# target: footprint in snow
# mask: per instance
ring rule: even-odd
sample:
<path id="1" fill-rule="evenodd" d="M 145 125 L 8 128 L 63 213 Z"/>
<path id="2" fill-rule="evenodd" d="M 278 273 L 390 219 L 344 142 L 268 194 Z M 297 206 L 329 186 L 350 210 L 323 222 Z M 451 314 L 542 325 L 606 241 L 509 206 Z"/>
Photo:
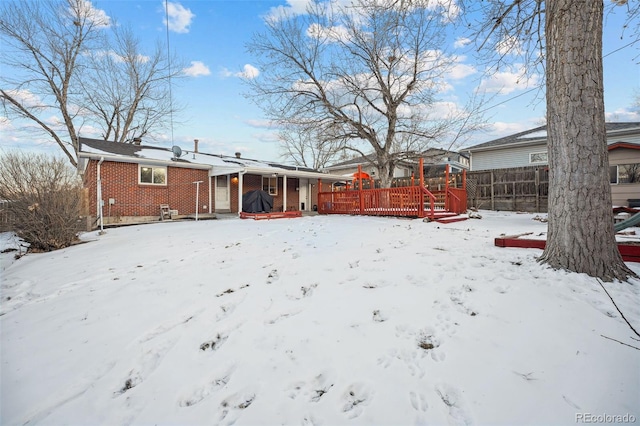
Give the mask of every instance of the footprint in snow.
<path id="1" fill-rule="evenodd" d="M 232 425 L 238 420 L 244 410 L 249 408 L 254 401 L 256 396 L 255 392 L 249 389 L 244 390 L 228 396 L 220 403 L 220 407 L 217 414 L 218 420 L 216 424 Z"/>
<path id="2" fill-rule="evenodd" d="M 425 395 L 417 392 L 411 391 L 409 394 L 410 403 L 414 410 L 424 412 L 426 412 L 428 408 L 428 404 L 427 399 Z"/>
<path id="3" fill-rule="evenodd" d="M 182 407 L 187 407 L 192 406 L 197 404 L 207 397 L 211 394 L 221 389 L 229 382 L 230 378 L 230 374 L 227 374 L 220 377 L 214 378 L 208 381 L 203 385 L 194 390 L 186 397 L 180 399 L 178 403 Z"/>
<path id="4" fill-rule="evenodd" d="M 122 381 L 122 386 L 113 393 L 115 398 L 129 391 L 140 384 L 150 376 L 158 367 L 166 355 L 173 347 L 179 338 L 171 338 L 159 343 L 148 345 L 142 344 L 142 346 L 151 346 L 135 359 L 134 366 L 128 371 L 127 378 Z"/>
<path id="5" fill-rule="evenodd" d="M 353 419 L 359 416 L 363 413 L 365 408 L 371 401 L 373 394 L 371 390 L 367 388 L 367 386 L 361 383 L 354 383 L 347 388 L 342 397 L 344 402 L 342 406 L 342 411 L 346 414 L 348 418 Z"/>
<path id="6" fill-rule="evenodd" d="M 218 333 L 215 338 L 212 339 L 204 342 L 200 345 L 200 350 L 205 352 L 210 351 L 214 351 L 218 350 L 227 339 L 229 337 Z"/>
<path id="7" fill-rule="evenodd" d="M 325 372 L 319 374 L 309 381 L 300 381 L 292 384 L 290 390 L 288 391 L 288 395 L 291 399 L 295 399 L 301 396 L 310 402 L 318 403 L 334 386 L 334 381 L 331 374 Z"/>
<path id="8" fill-rule="evenodd" d="M 449 424 L 458 425 L 469 425 L 473 424 L 473 419 L 466 407 L 460 391 L 451 385 L 445 384 L 436 385 L 436 392 L 448 410 Z"/>
<path id="9" fill-rule="evenodd" d="M 277 269 L 272 269 L 268 275 L 267 280 L 267 284 L 270 284 L 278 280 L 279 278 L 279 274 Z"/>

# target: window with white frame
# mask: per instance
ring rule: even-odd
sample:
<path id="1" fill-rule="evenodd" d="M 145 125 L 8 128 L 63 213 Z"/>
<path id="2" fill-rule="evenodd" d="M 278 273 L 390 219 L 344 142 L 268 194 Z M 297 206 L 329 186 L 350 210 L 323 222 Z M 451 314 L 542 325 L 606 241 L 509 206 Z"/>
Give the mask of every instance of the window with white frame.
<path id="1" fill-rule="evenodd" d="M 139 184 L 166 185 L 167 167 L 144 166 L 140 165 L 139 168 Z"/>
<path id="2" fill-rule="evenodd" d="M 640 182 L 640 163 L 631 164 L 617 165 L 610 166 L 610 183 L 615 184 L 621 184 L 636 183 Z"/>
<path id="3" fill-rule="evenodd" d="M 274 177 L 263 176 L 262 179 L 262 183 L 263 191 L 264 191 L 271 195 L 277 195 L 277 177 L 278 176 Z"/>
<path id="4" fill-rule="evenodd" d="M 548 163 L 548 153 L 546 152 L 537 152 L 533 153 L 529 153 L 529 162 L 532 163 Z"/>

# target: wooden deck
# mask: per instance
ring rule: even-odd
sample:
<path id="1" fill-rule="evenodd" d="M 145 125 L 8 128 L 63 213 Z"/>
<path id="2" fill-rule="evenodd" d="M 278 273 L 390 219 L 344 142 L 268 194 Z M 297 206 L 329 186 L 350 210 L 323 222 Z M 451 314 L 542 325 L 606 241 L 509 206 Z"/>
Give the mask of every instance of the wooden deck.
<path id="1" fill-rule="evenodd" d="M 419 166 L 420 175 L 416 182 L 412 176 L 410 181 L 411 185 L 388 188 L 375 188 L 373 180 L 368 181 L 370 189 L 363 189 L 362 169 L 359 165 L 357 175 L 361 177 L 352 184 L 357 189 L 349 189 L 351 184 L 347 183 L 347 189 L 331 192 L 322 192 L 318 194 L 318 214 L 337 214 L 408 217 L 436 219 L 463 214 L 467 211 L 466 171 L 462 172 L 461 187 L 456 187 L 455 183 L 456 179 L 454 175 L 450 175 L 448 164 L 445 169 L 444 180 L 444 189 L 430 191 L 425 184 L 423 159 L 420 159 Z"/>

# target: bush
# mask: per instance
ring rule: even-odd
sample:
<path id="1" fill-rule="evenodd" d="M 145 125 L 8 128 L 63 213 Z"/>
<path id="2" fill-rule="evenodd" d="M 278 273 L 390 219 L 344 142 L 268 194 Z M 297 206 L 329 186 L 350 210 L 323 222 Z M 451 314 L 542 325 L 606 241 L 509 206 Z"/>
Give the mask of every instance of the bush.
<path id="1" fill-rule="evenodd" d="M 64 159 L 45 155 L 20 152 L 8 152 L 0 156 L 0 200 L 6 200 L 5 209 L 12 215 L 14 232 L 30 245 L 30 251 L 49 251 L 67 247 L 77 240 L 77 224 L 81 209 L 81 181 L 76 172 Z"/>

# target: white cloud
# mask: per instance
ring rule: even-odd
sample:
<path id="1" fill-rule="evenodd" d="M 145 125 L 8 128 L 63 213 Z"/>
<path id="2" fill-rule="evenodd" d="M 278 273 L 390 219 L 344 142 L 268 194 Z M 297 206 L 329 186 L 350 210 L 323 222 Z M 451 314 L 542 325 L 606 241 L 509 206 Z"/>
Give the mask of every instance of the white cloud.
<path id="1" fill-rule="evenodd" d="M 513 54 L 520 54 L 522 51 L 522 47 L 520 42 L 517 37 L 512 36 L 508 36 L 503 39 L 496 45 L 496 49 L 498 53 L 502 55 Z"/>
<path id="2" fill-rule="evenodd" d="M 233 72 L 227 69 L 228 68 L 223 68 L 220 73 L 221 76 L 226 78 L 229 77 L 236 77 L 248 79 L 253 79 L 259 76 L 260 72 L 257 68 L 249 64 L 245 64 L 242 71 L 237 72 Z"/>
<path id="3" fill-rule="evenodd" d="M 474 66 L 465 64 L 461 62 L 465 57 L 458 57 L 456 63 L 447 75 L 450 78 L 456 80 L 464 79 L 465 78 L 478 72 Z"/>
<path id="4" fill-rule="evenodd" d="M 13 126 L 10 119 L 6 117 L 2 116 L 0 116 L 0 132 L 5 132 L 13 129 Z"/>
<path id="5" fill-rule="evenodd" d="M 186 75 L 192 77 L 205 76 L 211 74 L 210 70 L 203 62 L 199 61 L 191 61 L 191 66 L 183 69 L 182 72 Z"/>
<path id="6" fill-rule="evenodd" d="M 84 2 L 78 3 L 79 10 L 78 11 L 80 16 L 86 17 L 95 27 L 102 28 L 108 28 L 111 24 L 110 18 L 105 11 L 100 9 L 96 9 L 89 0 L 85 0 Z M 76 12 L 71 8 L 70 12 L 72 16 L 76 16 Z"/>
<path id="7" fill-rule="evenodd" d="M 276 21 L 281 19 L 287 16 L 293 16 L 305 14 L 308 6 L 312 3 L 312 0 L 286 0 L 287 5 L 281 5 L 276 7 L 272 7 L 264 18 L 265 20 L 270 21 Z"/>
<path id="8" fill-rule="evenodd" d="M 537 86 L 539 81 L 539 77 L 536 73 L 530 77 L 526 76 L 524 68 L 521 68 L 515 71 L 496 72 L 487 79 L 483 80 L 480 85 L 480 90 L 485 92 L 492 93 L 508 94 L 514 91 Z"/>
<path id="9" fill-rule="evenodd" d="M 119 63 L 123 63 L 129 61 L 126 57 L 119 54 L 112 50 L 97 50 L 93 51 L 82 52 L 86 56 L 91 56 L 98 59 L 102 58 L 106 56 L 111 57 L 115 61 Z M 141 63 L 146 63 L 150 60 L 149 56 L 138 54 L 135 59 L 136 62 Z"/>
<path id="10" fill-rule="evenodd" d="M 454 43 L 454 48 L 460 48 L 464 47 L 470 43 L 471 43 L 471 39 L 464 37 L 460 37 L 456 39 Z"/>
<path id="11" fill-rule="evenodd" d="M 340 41 L 348 41 L 350 38 L 350 36 L 347 28 L 341 25 L 339 26 L 326 27 L 316 23 L 313 23 L 307 30 L 307 36 L 313 38 L 326 38 L 330 40 L 335 42 Z"/>
<path id="12" fill-rule="evenodd" d="M 606 121 L 617 122 L 631 122 L 640 121 L 640 111 L 633 111 L 623 108 L 619 108 L 612 112 L 605 112 Z"/>
<path id="13" fill-rule="evenodd" d="M 244 123 L 250 126 L 250 127 L 270 129 L 275 127 L 274 123 L 270 120 L 264 119 L 247 119 L 249 120 L 244 120 Z"/>
<path id="14" fill-rule="evenodd" d="M 19 90 L 7 90 L 6 93 L 13 98 L 26 107 L 39 107 L 44 108 L 45 106 L 39 96 L 33 93 L 28 90 L 21 89 Z"/>
<path id="15" fill-rule="evenodd" d="M 513 134 L 529 130 L 533 127 L 532 124 L 527 121 L 522 122 L 517 122 L 513 123 L 505 122 L 495 122 L 490 124 L 489 132 L 493 135 L 497 137 L 507 136 Z"/>
<path id="16" fill-rule="evenodd" d="M 168 25 L 170 30 L 179 33 L 188 33 L 193 19 L 196 15 L 192 13 L 190 9 L 186 8 L 179 3 L 168 2 L 166 7 L 168 16 Z M 163 22 L 167 25 L 167 19 L 165 18 Z"/>

